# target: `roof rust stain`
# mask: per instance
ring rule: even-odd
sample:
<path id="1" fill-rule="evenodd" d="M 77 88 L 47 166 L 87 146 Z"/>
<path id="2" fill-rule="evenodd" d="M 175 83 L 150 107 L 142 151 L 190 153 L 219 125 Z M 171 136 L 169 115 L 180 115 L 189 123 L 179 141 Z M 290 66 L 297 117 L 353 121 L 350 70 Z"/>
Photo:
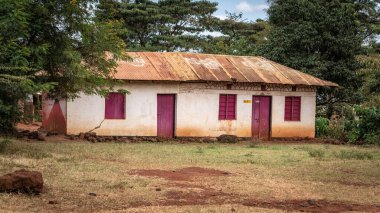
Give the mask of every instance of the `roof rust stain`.
<path id="1" fill-rule="evenodd" d="M 134 60 L 129 62 L 120 61 L 113 78 L 127 80 L 141 80 L 164 81 L 179 81 L 183 82 L 190 81 L 195 81 L 246 82 L 272 84 L 303 85 L 318 86 L 327 86 L 334 87 L 339 86 L 332 82 L 322 80 L 316 77 L 310 75 L 285 66 L 261 57 L 247 56 L 235 56 L 174 52 L 130 52 L 128 53 Z"/>

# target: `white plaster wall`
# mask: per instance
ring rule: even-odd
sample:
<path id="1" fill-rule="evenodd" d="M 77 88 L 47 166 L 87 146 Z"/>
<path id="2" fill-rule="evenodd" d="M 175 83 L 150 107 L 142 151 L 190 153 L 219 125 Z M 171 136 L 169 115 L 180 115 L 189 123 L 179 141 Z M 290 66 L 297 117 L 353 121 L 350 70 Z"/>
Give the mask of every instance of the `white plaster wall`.
<path id="1" fill-rule="evenodd" d="M 131 92 L 126 98 L 126 118 L 121 120 L 104 120 L 104 114 L 105 108 L 104 98 L 97 96 L 89 96 L 83 95 L 79 98 L 67 103 L 67 130 L 68 134 L 75 134 L 88 131 L 102 123 L 101 127 L 94 131 L 99 135 L 138 136 L 157 136 L 157 94 L 176 94 L 176 136 L 211 136 L 215 137 L 224 134 L 233 134 L 242 137 L 251 137 L 252 103 L 244 103 L 244 100 L 252 100 L 252 95 L 263 95 L 272 96 L 272 137 L 314 137 L 315 103 L 315 92 L 285 92 L 229 90 L 203 89 L 195 84 L 161 83 L 127 83 L 124 88 Z M 218 120 L 219 94 L 237 94 L 237 119 L 232 121 Z M 284 122 L 284 108 L 285 96 L 294 95 L 301 96 L 301 122 Z"/>
<path id="2" fill-rule="evenodd" d="M 129 84 L 123 87 L 132 93 L 126 96 L 126 107 L 125 119 L 104 119 L 105 113 L 105 100 L 103 97 L 92 95 L 94 96 L 81 95 L 81 97 L 67 103 L 67 109 L 68 113 L 67 120 L 67 130 L 68 134 L 76 134 L 89 131 L 100 125 L 100 127 L 94 131 L 99 135 L 136 136 L 153 136 L 157 135 L 157 94 L 165 94 L 170 93 L 174 94 L 178 92 L 178 84 Z"/>
<path id="3" fill-rule="evenodd" d="M 303 92 L 303 93 L 277 94 L 272 97 L 273 102 L 272 107 L 272 137 L 276 138 L 293 137 L 302 137 L 315 138 L 315 124 L 316 102 L 316 96 L 315 92 Z M 301 121 L 285 121 L 284 117 L 285 99 L 284 95 L 288 96 L 301 96 Z"/>

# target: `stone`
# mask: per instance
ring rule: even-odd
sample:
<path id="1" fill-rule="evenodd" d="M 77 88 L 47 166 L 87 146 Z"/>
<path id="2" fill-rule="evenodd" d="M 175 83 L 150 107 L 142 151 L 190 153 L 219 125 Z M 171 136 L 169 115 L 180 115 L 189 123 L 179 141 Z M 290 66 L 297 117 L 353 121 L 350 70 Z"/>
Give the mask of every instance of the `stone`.
<path id="1" fill-rule="evenodd" d="M 39 194 L 42 192 L 43 186 L 43 180 L 42 175 L 40 172 L 36 171 L 30 171 L 22 169 L 23 170 L 18 170 L 14 172 L 6 174 L 7 175 L 0 176 L 0 192 L 5 192 L 9 193 L 12 192 L 16 192 L 30 194 Z"/>
<path id="2" fill-rule="evenodd" d="M 34 132 L 29 132 L 27 137 L 30 139 L 37 139 L 38 137 L 38 132 L 36 131 L 32 131 Z"/>
<path id="3" fill-rule="evenodd" d="M 55 131 L 51 131 L 47 132 L 46 136 L 48 137 L 51 136 L 59 135 L 59 133 Z"/>
<path id="4" fill-rule="evenodd" d="M 89 137 L 87 140 L 93 143 L 96 143 L 97 141 L 96 137 Z"/>
<path id="5" fill-rule="evenodd" d="M 206 137 L 202 139 L 201 138 L 201 142 L 206 143 L 212 143 L 217 142 L 217 139 L 215 138 L 210 137 Z"/>
<path id="6" fill-rule="evenodd" d="M 41 141 L 45 141 L 46 139 L 46 135 L 48 134 L 38 131 L 37 134 L 37 140 Z"/>
<path id="7" fill-rule="evenodd" d="M 74 140 L 76 139 L 76 135 L 71 134 L 71 135 L 66 136 L 69 138 L 67 139 Z"/>
<path id="8" fill-rule="evenodd" d="M 92 192 L 87 195 L 93 196 L 97 196 L 97 194 Z"/>
<path id="9" fill-rule="evenodd" d="M 81 132 L 79 135 L 80 140 L 81 139 L 84 139 L 85 137 L 85 133 Z"/>
<path id="10" fill-rule="evenodd" d="M 309 205 L 316 205 L 316 201 L 312 199 L 310 199 L 307 201 Z"/>
<path id="11" fill-rule="evenodd" d="M 217 138 L 218 141 L 222 143 L 237 143 L 238 141 L 238 137 L 235 135 L 230 135 L 224 134 L 222 135 L 221 135 L 218 137 Z"/>

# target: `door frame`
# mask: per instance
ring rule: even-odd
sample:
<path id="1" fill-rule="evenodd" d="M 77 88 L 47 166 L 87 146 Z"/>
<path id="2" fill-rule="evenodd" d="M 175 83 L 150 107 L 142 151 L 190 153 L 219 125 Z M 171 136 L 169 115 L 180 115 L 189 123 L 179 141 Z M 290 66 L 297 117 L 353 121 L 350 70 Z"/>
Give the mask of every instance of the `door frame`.
<path id="1" fill-rule="evenodd" d="M 158 114 L 158 96 L 161 95 L 173 95 L 174 99 L 173 108 L 174 106 L 173 113 L 174 113 L 173 116 L 173 133 L 171 137 L 173 138 L 176 137 L 176 130 L 177 114 L 177 94 L 173 93 L 157 93 L 157 94 L 156 98 L 157 96 L 156 102 L 157 102 L 156 106 L 157 112 L 156 114 Z M 157 138 L 158 136 L 158 116 L 156 120 L 157 124 L 157 129 L 156 127 L 157 134 Z"/>
<path id="2" fill-rule="evenodd" d="M 253 110 L 254 104 L 254 97 L 269 97 L 269 127 L 268 136 L 268 140 L 271 140 L 272 138 L 272 104 L 273 96 L 267 95 L 252 95 L 252 99 L 251 114 L 251 135 L 252 139 L 254 137 L 253 132 L 254 134 L 253 130 L 254 112 L 254 108 Z M 260 140 L 260 137 L 259 138 Z"/>

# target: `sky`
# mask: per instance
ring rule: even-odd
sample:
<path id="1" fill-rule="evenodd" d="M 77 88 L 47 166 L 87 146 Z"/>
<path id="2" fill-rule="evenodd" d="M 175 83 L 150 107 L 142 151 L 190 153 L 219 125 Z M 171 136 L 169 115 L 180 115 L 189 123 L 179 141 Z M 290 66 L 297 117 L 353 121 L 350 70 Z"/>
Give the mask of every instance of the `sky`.
<path id="1" fill-rule="evenodd" d="M 218 11 L 214 15 L 222 19 L 226 17 L 226 15 L 225 11 L 232 12 L 243 13 L 243 19 L 245 19 L 248 21 L 254 21 L 259 18 L 262 19 L 267 19 L 266 9 L 268 9 L 268 5 L 267 0 L 209 0 L 213 2 L 218 2 Z"/>

